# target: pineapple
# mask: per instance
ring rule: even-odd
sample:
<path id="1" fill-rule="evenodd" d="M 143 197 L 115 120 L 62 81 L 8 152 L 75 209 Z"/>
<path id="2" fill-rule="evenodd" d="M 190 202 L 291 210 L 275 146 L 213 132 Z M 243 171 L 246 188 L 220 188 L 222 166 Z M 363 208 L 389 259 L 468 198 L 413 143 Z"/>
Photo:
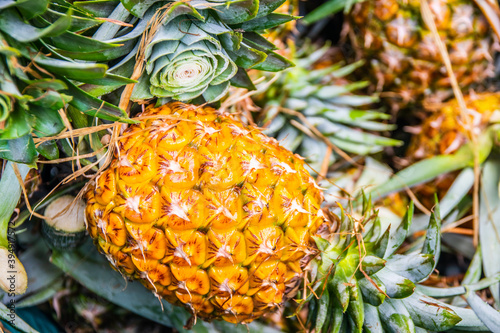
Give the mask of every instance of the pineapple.
<path id="1" fill-rule="evenodd" d="M 88 192 L 87 217 L 88 229 L 101 251 L 105 253 L 120 272 L 133 278 L 140 278 L 142 282 L 160 296 L 178 304 L 187 304 L 192 311 L 202 318 L 221 318 L 233 322 L 248 322 L 268 311 L 276 309 L 288 293 L 288 284 L 301 277 L 300 260 L 309 253 L 313 242 L 311 237 L 325 220 L 320 207 L 323 195 L 305 169 L 301 158 L 280 147 L 276 140 L 267 137 L 254 127 L 246 128 L 227 116 L 219 115 L 212 109 L 173 103 L 157 108 L 149 108 L 141 115 L 148 118 L 142 124 L 129 127 L 120 141 L 115 161 L 107 171 L 99 176 L 94 188 Z"/>
<path id="2" fill-rule="evenodd" d="M 452 96 L 450 81 L 440 53 L 431 33 L 423 21 L 420 10 L 420 1 L 386 0 L 374 0 L 356 4 L 349 14 L 350 35 L 358 58 L 366 59 L 369 66 L 369 75 L 376 78 L 375 90 L 384 92 L 396 109 L 414 103 L 418 104 L 423 101 L 434 102 L 443 102 Z M 462 91 L 482 86 L 483 80 L 494 75 L 493 57 L 497 44 L 497 39 L 481 9 L 472 0 L 430 0 L 429 4 L 438 30 L 447 48 L 454 72 Z M 491 7 L 484 13 L 489 16 L 496 16 L 495 8 Z"/>
<path id="3" fill-rule="evenodd" d="M 470 122 L 476 134 L 483 132 L 490 122 L 496 119 L 495 112 L 498 112 L 500 105 L 500 93 L 482 93 L 480 94 L 472 94 L 465 97 L 465 101 L 467 108 L 467 115 L 470 120 L 461 119 L 461 113 L 460 108 L 456 100 L 451 101 L 443 105 L 439 105 L 433 106 L 438 109 L 429 115 L 424 121 L 420 127 L 416 129 L 419 132 L 411 138 L 410 144 L 406 153 L 408 159 L 413 162 L 438 155 L 445 155 L 453 153 L 465 143 L 468 137 L 467 130 L 468 126 L 467 122 Z"/>
<path id="4" fill-rule="evenodd" d="M 309 326 L 317 331 L 347 327 L 352 331 L 383 325 L 393 332 L 419 327 L 435 331 L 450 329 L 462 320 L 453 308 L 419 293 L 414 293 L 415 284 L 426 279 L 434 269 L 439 251 L 439 214 L 433 215 L 422 251 L 408 255 L 394 254 L 407 236 L 413 211 L 412 206 L 400 225 L 391 232 L 387 222 L 382 222 L 368 200 L 364 198 L 361 212 L 348 214 L 341 210 L 338 217 L 333 212 L 321 210 L 323 195 L 305 168 L 302 158 L 279 146 L 277 141 L 261 133 L 256 127 L 243 125 L 227 115 L 208 107 L 171 102 L 158 108 L 148 106 L 139 117 L 140 123 L 130 126 L 119 140 L 115 157 L 110 166 L 89 187 L 87 193 L 86 221 L 89 233 L 97 247 L 109 260 L 113 268 L 130 279 L 137 279 L 158 296 L 174 304 L 183 305 L 195 315 L 206 320 L 224 320 L 234 323 L 247 323 L 282 306 L 284 301 L 296 294 L 303 279 L 315 293 L 304 292 L 301 297 L 310 303 Z M 327 310 L 333 315 L 326 318 Z"/>
<path id="5" fill-rule="evenodd" d="M 418 134 L 412 136 L 406 154 L 406 163 L 410 164 L 439 155 L 449 155 L 454 153 L 468 141 L 468 121 L 476 134 L 483 133 L 490 124 L 498 120 L 497 115 L 500 105 L 500 93 L 482 93 L 480 94 L 472 94 L 465 97 L 468 119 L 462 119 L 460 108 L 456 99 L 442 105 L 436 105 L 434 112 L 427 116 L 420 127 L 411 129 Z M 431 209 L 434 204 L 432 198 L 436 192 L 439 198 L 443 197 L 454 181 L 458 172 L 440 174 L 434 181 L 417 186 L 414 191 L 417 196 L 424 206 Z"/>
<path id="6" fill-rule="evenodd" d="M 100 17 L 104 11 L 108 18 L 123 21 L 130 25 L 117 26 L 115 22 L 104 22 L 94 34 L 93 38 L 113 48 L 108 52 L 90 54 L 78 52 L 78 59 L 93 61 L 104 61 L 113 65 L 109 70 L 110 74 L 128 77 L 138 80 L 130 94 L 132 100 L 142 102 L 156 97 L 171 100 L 206 102 L 214 102 L 226 95 L 231 85 L 252 89 L 253 85 L 245 71 L 250 68 L 275 72 L 293 66 L 291 62 L 274 52 L 277 48 L 265 38 L 260 35 L 258 31 L 274 28 L 295 18 L 290 15 L 273 13 L 285 0 L 260 1 L 256 0 L 243 1 L 225 0 L 179 1 L 167 0 L 135 1 L 117 1 L 105 0 L 98 6 L 91 2 L 79 1 L 75 3 L 77 7 L 91 12 L 94 17 Z M 107 87 L 106 92 L 100 87 L 90 87 L 86 89 L 102 95 L 118 88 Z M 74 50 L 56 48 L 55 51 L 63 55 L 74 54 Z"/>

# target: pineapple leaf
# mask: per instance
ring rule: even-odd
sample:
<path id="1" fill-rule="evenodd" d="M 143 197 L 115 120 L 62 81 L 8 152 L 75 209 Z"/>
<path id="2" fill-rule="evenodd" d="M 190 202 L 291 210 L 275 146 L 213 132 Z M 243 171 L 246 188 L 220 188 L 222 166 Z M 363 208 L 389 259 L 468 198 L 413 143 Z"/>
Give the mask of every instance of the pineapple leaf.
<path id="1" fill-rule="evenodd" d="M 52 108 L 46 108 L 42 106 L 31 105 L 29 111 L 31 115 L 35 118 L 33 128 L 38 137 L 51 136 L 56 135 L 66 128 L 58 112 L 58 109 Z"/>
<path id="2" fill-rule="evenodd" d="M 321 332 L 321 330 L 324 324 L 329 313 L 328 314 L 330 299 L 330 293 L 326 290 L 325 290 L 320 298 L 319 297 L 318 303 L 318 307 L 317 314 L 315 322 L 315 329 L 317 332 Z"/>
<path id="3" fill-rule="evenodd" d="M 365 319 L 364 322 L 364 329 L 365 329 L 367 333 L 384 333 L 382 322 L 381 322 L 377 307 L 374 306 L 367 303 L 365 303 L 364 306 Z"/>
<path id="4" fill-rule="evenodd" d="M 37 159 L 37 153 L 33 139 L 31 134 L 27 134 L 23 136 L 16 139 L 8 140 L 0 140 L 0 158 L 19 163 L 23 163 L 32 166 L 34 166 Z"/>
<path id="5" fill-rule="evenodd" d="M 417 291 L 427 296 L 440 298 L 444 298 L 458 296 L 463 295 L 467 292 L 464 286 L 453 287 L 447 288 L 434 287 L 421 285 L 418 285 L 416 288 Z"/>
<path id="6" fill-rule="evenodd" d="M 138 17 L 142 18 L 148 9 L 155 3 L 160 1 L 162 0 L 121 0 L 121 4 L 130 12 L 134 15 Z"/>
<path id="7" fill-rule="evenodd" d="M 73 96 L 73 100 L 69 104 L 84 113 L 93 117 L 97 117 L 102 119 L 114 121 L 119 121 L 127 123 L 135 123 L 135 121 L 131 120 L 123 110 L 107 102 L 98 99 L 88 94 L 66 79 L 62 79 L 68 87 L 67 92 L 69 95 Z"/>
<path id="8" fill-rule="evenodd" d="M 0 181 L 0 246 L 3 247 L 8 248 L 9 244 L 7 240 L 8 224 L 21 196 L 21 188 L 18 180 L 14 172 L 13 162 L 7 162 L 6 166 L 2 173 Z M 17 166 L 22 179 L 25 179 L 30 169 L 27 165 L 19 164 Z"/>
<path id="9" fill-rule="evenodd" d="M 350 298 L 349 305 L 347 309 L 347 313 L 354 323 L 356 325 L 351 329 L 355 332 L 361 333 L 363 325 L 364 319 L 364 314 L 363 297 L 359 287 L 357 279 L 352 279 L 350 289 Z"/>
<path id="10" fill-rule="evenodd" d="M 389 244 L 391 238 L 390 225 L 389 225 L 385 232 L 382 235 L 377 241 L 374 246 L 375 250 L 374 252 L 376 256 L 380 257 L 381 258 L 386 258 L 385 254 L 387 253 Z"/>
<path id="11" fill-rule="evenodd" d="M 356 254 L 349 254 L 343 259 L 338 262 L 335 268 L 335 273 L 332 279 L 328 283 L 330 288 L 334 294 L 341 306 L 344 313 L 346 311 L 349 305 L 350 295 L 351 291 L 349 286 L 356 270 L 357 265 Z"/>
<path id="12" fill-rule="evenodd" d="M 359 2 L 366 1 L 364 0 L 331 0 L 326 2 L 308 14 L 303 20 L 304 24 L 311 24 L 322 19 L 339 12 L 342 10 L 348 11 L 353 4 Z M 347 3 L 350 6 L 346 6 Z"/>
<path id="13" fill-rule="evenodd" d="M 409 296 L 413 293 L 415 288 L 415 284 L 410 280 L 399 275 L 393 272 L 387 268 L 386 268 L 374 274 L 382 283 L 385 286 L 387 295 L 391 298 L 404 298 Z"/>
<path id="14" fill-rule="evenodd" d="M 386 292 L 385 287 L 382 283 L 376 276 L 371 276 L 372 281 L 365 279 L 360 279 L 358 282 L 361 292 L 365 301 L 374 306 L 378 306 L 383 303 L 386 297 L 381 291 Z M 376 285 L 375 287 L 374 282 Z"/>
<path id="15" fill-rule="evenodd" d="M 433 179 L 439 175 L 469 167 L 474 164 L 474 151 L 475 147 L 470 142 L 462 147 L 455 153 L 450 155 L 440 155 L 419 161 L 400 171 L 396 174 L 387 182 L 371 189 L 372 195 L 374 200 L 384 197 L 392 193 L 402 190 L 406 187 L 412 187 L 423 183 Z M 477 147 L 480 147 L 479 156 L 479 162 L 483 163 L 489 155 L 491 151 L 493 142 L 492 139 L 492 129 L 490 128 L 480 135 Z"/>
<path id="16" fill-rule="evenodd" d="M 259 0 L 259 8 L 256 18 L 261 17 L 267 15 L 271 13 L 278 8 L 288 0 Z"/>
<path id="17" fill-rule="evenodd" d="M 69 58 L 78 60 L 93 61 L 97 61 L 101 62 L 105 61 L 109 61 L 128 54 L 133 50 L 135 45 L 135 41 L 125 41 L 124 44 L 111 48 L 100 51 L 98 50 L 89 52 L 85 52 L 79 51 L 75 48 L 69 50 L 65 50 L 52 47 L 50 47 L 51 51 L 62 56 Z M 70 44 L 75 45 L 77 41 L 75 41 Z"/>
<path id="18" fill-rule="evenodd" d="M 393 193 L 398 192 L 407 187 L 415 186 L 430 180 L 440 175 L 467 167 L 471 163 L 470 156 L 458 155 L 440 155 L 417 162 L 400 171 L 392 177 L 389 181 L 374 188 L 370 189 L 370 191 L 374 200 L 381 198 Z"/>
<path id="19" fill-rule="evenodd" d="M 26 1 L 17 1 L 17 4 L 18 3 L 16 7 L 23 15 L 27 20 L 29 20 L 35 17 L 44 13 L 47 9 L 49 4 L 49 0 L 28 0 Z"/>
<path id="20" fill-rule="evenodd" d="M 115 90 L 116 89 L 121 86 L 132 83 L 138 82 L 127 77 L 122 76 L 108 73 L 106 73 L 103 78 L 87 79 L 85 81 L 86 83 L 94 85 L 103 86 L 113 86 Z"/>
<path id="21" fill-rule="evenodd" d="M 445 288 L 432 287 L 428 286 L 418 285 L 416 289 L 428 296 L 442 298 L 463 295 L 468 291 L 476 291 L 481 290 L 487 288 L 496 283 L 500 282 L 500 272 L 492 277 L 482 279 L 474 283 L 463 283 L 462 281 L 462 286 L 457 287 Z"/>
<path id="22" fill-rule="evenodd" d="M 284 57 L 276 53 L 271 51 L 266 51 L 268 52 L 263 52 L 267 55 L 264 61 L 252 66 L 252 69 L 257 69 L 257 70 L 273 72 L 278 72 L 286 69 L 290 67 L 294 66 L 293 63 Z"/>
<path id="23" fill-rule="evenodd" d="M 472 290 L 479 290 L 477 289 L 473 289 L 472 285 L 480 282 L 482 274 L 482 264 L 481 245 L 479 244 L 474 255 L 465 275 L 462 281 L 462 285 L 467 285 Z M 494 275 L 499 276 L 500 274 Z M 490 279 L 489 277 L 485 279 Z"/>
<path id="24" fill-rule="evenodd" d="M 487 161 L 484 166 L 481 176 L 480 206 L 479 213 L 479 240 L 480 240 L 484 274 L 487 277 L 491 277 L 500 272 L 500 260 L 499 256 L 491 255 L 500 252 L 500 241 L 498 238 L 498 230 L 500 230 L 500 198 L 498 188 L 500 181 L 500 160 L 494 158 Z M 491 292 L 496 304 L 500 304 L 500 297 L 499 284 L 497 283 L 490 288 Z"/>
<path id="25" fill-rule="evenodd" d="M 242 37 L 248 45 L 248 43 L 251 43 L 266 50 L 276 50 L 278 49 L 275 45 L 259 34 L 254 32 L 243 32 Z"/>
<path id="26" fill-rule="evenodd" d="M 459 174 L 456 178 L 444 197 L 440 201 L 440 207 L 443 218 L 447 216 L 459 203 L 468 193 L 472 187 L 474 183 L 474 173 L 473 168 L 464 168 Z"/>
<path id="27" fill-rule="evenodd" d="M 234 51 L 226 50 L 231 59 L 235 62 L 237 66 L 247 69 L 251 68 L 256 65 L 262 63 L 266 59 L 267 55 L 266 53 L 250 47 L 242 43 L 239 49 L 233 52 Z"/>
<path id="28" fill-rule="evenodd" d="M 348 84 L 344 85 L 332 86 L 325 86 L 320 88 L 316 93 L 317 97 L 323 100 L 330 100 L 344 94 L 364 88 L 368 86 L 368 82 L 355 82 Z"/>
<path id="29" fill-rule="evenodd" d="M 55 140 L 50 140 L 40 143 L 36 148 L 37 152 L 49 160 L 59 159 L 59 150 L 57 144 Z"/>
<path id="30" fill-rule="evenodd" d="M 217 85 L 209 85 L 207 89 L 204 91 L 202 95 L 205 100 L 213 101 L 217 101 L 221 99 L 222 97 L 226 95 L 229 90 L 231 84 L 227 81 L 224 82 Z"/>
<path id="31" fill-rule="evenodd" d="M 76 13 L 72 15 L 71 25 L 67 31 L 78 32 L 95 27 L 102 23 L 102 20 L 95 19 L 88 17 L 76 16 L 80 10 L 76 7 L 72 7 Z M 56 20 L 66 15 L 67 14 L 56 11 L 50 8 L 43 14 L 43 18 L 51 22 Z M 106 17 L 105 15 L 100 17 Z"/>
<path id="32" fill-rule="evenodd" d="M 237 29 L 241 29 L 247 32 L 260 31 L 273 28 L 285 23 L 298 19 L 300 17 L 284 14 L 272 13 L 268 15 L 249 20 L 239 24 L 233 25 L 231 26 Z"/>
<path id="33" fill-rule="evenodd" d="M 88 79 L 95 79 L 104 77 L 107 69 L 107 66 L 103 64 L 79 63 L 61 60 L 47 57 L 42 55 L 38 55 L 34 60 L 37 64 L 48 70 L 52 73 L 60 75 L 65 77 L 68 79 L 76 80 L 84 82 Z"/>
<path id="34" fill-rule="evenodd" d="M 395 254 L 390 257 L 386 263 L 386 267 L 395 273 L 410 280 L 415 283 L 419 282 L 426 279 L 432 272 L 434 268 L 434 256 L 427 254 L 414 253 L 402 255 Z"/>
<path id="35" fill-rule="evenodd" d="M 412 333 L 416 330 L 410 314 L 406 308 L 403 301 L 395 299 L 386 299 L 384 303 L 383 303 L 378 307 L 378 311 L 384 327 L 387 332 L 394 333 Z"/>
<path id="36" fill-rule="evenodd" d="M 371 275 L 379 271 L 385 267 L 386 265 L 386 260 L 385 260 L 373 255 L 367 255 L 363 257 L 362 265 L 363 271 L 369 275 Z"/>
<path id="37" fill-rule="evenodd" d="M 89 1 L 77 1 L 73 2 L 73 5 L 78 8 L 84 10 L 89 13 L 97 17 L 109 17 L 118 4 L 120 3 L 119 0 L 93 0 Z"/>
<path id="38" fill-rule="evenodd" d="M 4 320 L 9 323 L 10 322 L 15 323 L 15 328 L 20 331 L 18 332 L 29 333 L 41 333 L 33 328 L 21 318 L 18 316 L 14 316 L 14 318 L 11 318 L 11 310 L 6 306 L 2 303 L 0 303 L 0 318 Z"/>
<path id="39" fill-rule="evenodd" d="M 29 134 L 34 123 L 34 119 L 31 115 L 27 113 L 25 108 L 19 105 L 18 103 L 11 112 L 4 125 L 4 128 L 0 130 L 0 140 L 11 139 L 16 139 Z"/>
<path id="40" fill-rule="evenodd" d="M 414 294 L 404 300 L 407 309 L 410 314 L 413 321 L 417 326 L 433 331 L 443 331 L 455 327 L 457 323 L 461 321 L 461 318 L 450 308 L 446 304 L 416 292 Z"/>
<path id="41" fill-rule="evenodd" d="M 45 42 L 50 45 L 52 45 L 60 51 L 65 50 L 65 51 L 80 52 L 101 52 L 108 49 L 120 47 L 120 44 L 114 44 L 102 42 L 98 40 L 78 34 L 71 32 L 66 32 L 58 36 L 53 37 L 45 38 Z"/>
<path id="42" fill-rule="evenodd" d="M 441 221 L 439 209 L 439 204 L 436 204 L 434 210 L 431 214 L 429 225 L 427 229 L 427 234 L 423 246 L 422 250 L 422 254 L 432 255 L 433 261 L 433 266 L 427 275 L 430 275 L 434 270 L 436 265 L 439 260 L 440 251 L 441 247 Z"/>
<path id="43" fill-rule="evenodd" d="M 472 332 L 476 331 L 481 332 L 491 332 L 484 324 L 474 311 L 475 310 L 460 307 L 452 306 L 447 306 L 450 308 L 462 319 L 455 327 L 456 331 L 467 331 Z"/>
<path id="44" fill-rule="evenodd" d="M 484 324 L 489 329 L 493 332 L 500 332 L 500 313 L 488 304 L 483 301 L 475 292 L 467 288 L 466 298 L 467 302 L 480 319 Z"/>
<path id="45" fill-rule="evenodd" d="M 235 1 L 231 2 L 227 1 L 228 5 L 225 5 L 224 10 L 221 10 L 218 8 L 217 14 L 222 21 L 229 25 L 235 25 L 243 23 L 248 21 L 256 17 L 259 10 L 259 0 L 247 0 L 245 1 Z M 207 3 L 211 3 L 208 0 Z"/>
<path id="46" fill-rule="evenodd" d="M 62 34 L 70 27 L 72 10 L 69 10 L 66 15 L 58 19 L 57 21 L 45 28 L 36 28 L 29 24 L 23 22 L 23 21 L 19 14 L 13 9 L 8 9 L 0 12 L 0 30 L 20 42 L 32 42 L 40 39 L 44 37 L 56 36 Z"/>
<path id="47" fill-rule="evenodd" d="M 389 244 L 385 253 L 384 258 L 391 256 L 395 251 L 399 248 L 406 238 L 411 225 L 414 213 L 414 206 L 413 202 L 411 202 L 401 222 L 393 233 L 391 233 L 389 240 Z"/>

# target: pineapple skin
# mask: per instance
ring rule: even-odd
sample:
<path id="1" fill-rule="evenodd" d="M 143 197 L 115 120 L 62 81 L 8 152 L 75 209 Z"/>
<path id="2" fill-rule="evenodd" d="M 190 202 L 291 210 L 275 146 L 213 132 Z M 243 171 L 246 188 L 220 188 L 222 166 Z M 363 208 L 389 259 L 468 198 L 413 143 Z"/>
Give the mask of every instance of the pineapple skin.
<path id="1" fill-rule="evenodd" d="M 396 109 L 422 101 L 429 103 L 443 102 L 452 96 L 450 81 L 438 48 L 429 29 L 424 22 L 420 10 L 420 0 L 369 0 L 355 6 L 349 15 L 350 35 L 356 50 L 357 57 L 367 60 L 375 90 L 384 92 L 386 97 L 391 98 Z M 428 0 L 439 33 L 447 48 L 454 72 L 463 91 L 480 86 L 482 80 L 494 76 L 493 54 L 499 46 L 487 20 L 472 0 Z"/>
<path id="2" fill-rule="evenodd" d="M 115 158 L 108 169 L 100 175 L 87 193 L 86 219 L 88 231 L 98 248 L 108 259 L 113 267 L 127 277 L 138 280 L 157 295 L 174 304 L 186 306 L 194 314 L 206 320 L 221 319 L 234 323 L 248 323 L 265 313 L 277 309 L 302 277 L 304 264 L 315 247 L 312 237 L 326 220 L 320 208 L 324 196 L 305 168 L 302 158 L 279 146 L 277 141 L 264 135 L 255 127 L 248 127 L 209 107 L 201 107 L 175 102 L 157 108 L 149 107 L 140 115 L 141 123 L 128 127 L 119 141 Z"/>

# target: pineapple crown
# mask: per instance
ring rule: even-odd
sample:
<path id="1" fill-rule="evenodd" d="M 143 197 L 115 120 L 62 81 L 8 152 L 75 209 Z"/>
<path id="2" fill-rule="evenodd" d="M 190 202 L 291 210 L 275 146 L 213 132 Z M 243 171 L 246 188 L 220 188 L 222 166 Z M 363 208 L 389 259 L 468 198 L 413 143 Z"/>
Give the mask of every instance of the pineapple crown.
<path id="1" fill-rule="evenodd" d="M 336 219 L 337 231 L 315 239 L 320 255 L 309 263 L 310 287 L 312 291 L 309 295 L 303 295 L 305 301 L 309 301 L 308 325 L 317 332 L 338 332 L 342 329 L 352 332 L 382 332 L 382 328 L 389 332 L 414 332 L 416 328 L 432 331 L 443 331 L 459 326 L 465 327 L 471 324 L 468 318 L 462 322 L 463 318 L 472 316 L 471 310 L 451 306 L 428 296 L 424 293 L 425 289 L 417 288 L 418 284 L 426 280 L 434 270 L 440 254 L 440 219 L 439 208 L 437 204 L 430 218 L 425 239 L 423 239 L 419 250 L 408 253 L 401 253 L 400 249 L 408 235 L 413 216 L 413 203 L 411 203 L 401 223 L 393 230 L 380 219 L 370 200 L 363 193 L 361 213 L 349 215 L 340 205 L 340 216 Z"/>
<path id="2" fill-rule="evenodd" d="M 113 23 L 109 22 L 102 24 L 92 37 L 108 44 L 117 44 L 122 45 L 108 53 L 91 55 L 79 54 L 79 59 L 99 61 L 115 61 L 115 65 L 109 69 L 111 73 L 139 79 L 131 95 L 132 100 L 144 100 L 156 97 L 187 101 L 199 98 L 199 102 L 211 102 L 219 100 L 226 94 L 231 84 L 250 89 L 254 88 L 245 70 L 251 68 L 267 71 L 279 71 L 291 66 L 291 62 L 274 52 L 275 46 L 257 33 L 257 31 L 272 28 L 296 18 L 290 15 L 273 13 L 285 0 L 249 1 L 150 1 L 146 3 L 138 1 L 123 1 L 106 15 L 127 22 L 132 26 L 110 29 Z M 80 1 L 77 5 L 86 8 L 93 6 Z M 142 61 L 146 66 L 141 70 Z"/>
<path id="3" fill-rule="evenodd" d="M 348 153 L 363 155 L 379 152 L 385 147 L 400 145 L 400 141 L 385 137 L 373 132 L 381 132 L 393 130 L 395 125 L 384 123 L 391 116 L 370 108 L 380 100 L 376 95 L 367 96 L 354 93 L 367 86 L 367 82 L 350 82 L 347 77 L 363 64 L 359 62 L 345 66 L 339 61 L 331 60 L 332 49 L 329 44 L 319 47 L 310 43 L 306 43 L 291 55 L 296 66 L 283 71 L 269 89 L 264 83 L 260 88 L 265 91 L 256 96 L 256 102 L 264 107 L 262 124 L 267 135 L 274 136 L 289 150 L 296 151 L 307 158 L 313 169 L 319 170 L 328 145 L 333 145 Z M 292 51 L 295 45 L 291 45 Z"/>

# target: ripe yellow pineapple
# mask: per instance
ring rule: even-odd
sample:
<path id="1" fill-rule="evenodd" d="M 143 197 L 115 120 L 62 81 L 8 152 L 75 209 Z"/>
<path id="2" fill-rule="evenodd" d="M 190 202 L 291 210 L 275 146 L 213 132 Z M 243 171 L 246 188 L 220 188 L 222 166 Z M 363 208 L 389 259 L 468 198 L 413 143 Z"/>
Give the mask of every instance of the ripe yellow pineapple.
<path id="1" fill-rule="evenodd" d="M 406 155 L 408 162 L 412 163 L 435 156 L 453 154 L 468 141 L 468 126 L 471 125 L 476 135 L 483 132 L 492 119 L 493 115 L 500 107 L 500 93 L 482 93 L 469 95 L 465 97 L 468 120 L 462 118 L 460 108 L 456 100 L 440 105 L 436 105 L 436 110 L 426 118 L 420 127 L 415 129 L 419 132 L 413 135 L 407 150 Z M 415 193 L 424 206 L 430 209 L 435 205 L 432 198 L 436 192 L 439 198 L 444 196 L 457 176 L 458 172 L 441 174 L 434 181 L 417 186 L 414 190 Z"/>
<path id="2" fill-rule="evenodd" d="M 457 101 L 454 100 L 443 105 L 437 105 L 435 112 L 428 116 L 418 130 L 418 134 L 413 136 L 406 154 L 412 162 L 438 155 L 454 153 L 459 148 L 466 142 L 468 135 L 468 127 L 470 122 L 476 135 L 480 133 L 486 128 L 494 113 L 500 106 L 500 93 L 482 93 L 465 96 L 465 100 L 468 120 L 462 118 L 460 108 Z"/>
<path id="3" fill-rule="evenodd" d="M 158 108 L 148 108 L 141 116 L 149 118 L 140 124 L 131 126 L 123 133 L 115 161 L 98 179 L 87 195 L 88 203 L 86 213 L 89 233 L 95 240 L 98 247 L 121 273 L 132 278 L 140 279 L 144 285 L 172 303 L 185 304 L 197 315 L 206 319 L 221 318 L 231 322 L 248 322 L 277 307 L 287 295 L 289 287 L 302 276 L 301 261 L 313 248 L 312 236 L 325 219 L 321 210 L 322 194 L 306 170 L 300 157 L 280 147 L 277 141 L 264 135 L 255 127 L 246 127 L 226 115 L 218 114 L 213 108 L 192 106 L 179 103 L 171 103 Z"/>
<path id="4" fill-rule="evenodd" d="M 376 77 L 376 90 L 383 91 L 396 103 L 392 105 L 404 106 L 409 103 L 419 103 L 423 98 L 433 102 L 441 102 L 452 96 L 449 78 L 438 48 L 429 29 L 423 21 L 420 0 L 371 0 L 355 5 L 349 16 L 352 40 L 360 58 L 366 59 L 371 71 L 370 75 Z M 439 33 L 447 47 L 454 72 L 462 89 L 466 91 L 483 80 L 493 75 L 493 56 L 497 43 L 489 23 L 479 7 L 471 0 L 427 0 Z M 495 8 L 491 7 L 488 15 L 496 15 Z"/>

